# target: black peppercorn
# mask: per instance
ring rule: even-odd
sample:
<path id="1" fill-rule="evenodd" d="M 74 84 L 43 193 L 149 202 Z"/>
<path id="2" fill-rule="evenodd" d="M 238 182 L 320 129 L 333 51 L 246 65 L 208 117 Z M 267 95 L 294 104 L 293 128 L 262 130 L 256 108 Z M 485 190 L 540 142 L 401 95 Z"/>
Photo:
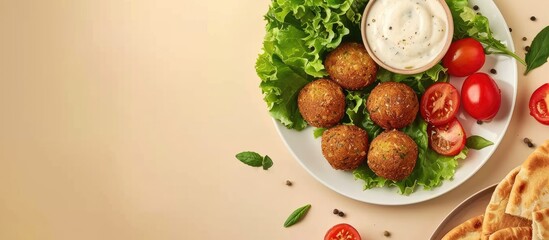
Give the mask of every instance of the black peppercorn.
<path id="1" fill-rule="evenodd" d="M 292 182 L 290 180 L 286 180 L 286 183 L 284 183 L 288 186 L 292 186 Z"/>
<path id="2" fill-rule="evenodd" d="M 338 216 L 343 217 L 345 216 L 344 212 L 340 211 L 338 214 Z"/>
<path id="3" fill-rule="evenodd" d="M 534 145 L 529 138 L 524 138 L 523 141 L 529 148 L 533 148 L 534 146 Z"/>
<path id="4" fill-rule="evenodd" d="M 528 39 L 525 37 L 523 37 L 522 40 L 525 41 Z"/>
<path id="5" fill-rule="evenodd" d="M 480 9 L 479 8 L 477 5 L 476 5 L 474 5 L 473 8 L 475 11 Z"/>
<path id="6" fill-rule="evenodd" d="M 529 52 L 530 50 L 530 46 L 525 46 L 524 49 L 525 51 Z"/>
<path id="7" fill-rule="evenodd" d="M 534 16 L 531 16 L 530 19 L 531 21 L 535 21 L 538 19 Z"/>
<path id="8" fill-rule="evenodd" d="M 497 74 L 497 73 L 496 69 L 492 69 L 489 71 L 493 74 Z"/>
<path id="9" fill-rule="evenodd" d="M 340 213 L 341 212 L 337 209 L 334 209 L 333 212 L 333 214 L 337 214 L 336 215 Z"/>

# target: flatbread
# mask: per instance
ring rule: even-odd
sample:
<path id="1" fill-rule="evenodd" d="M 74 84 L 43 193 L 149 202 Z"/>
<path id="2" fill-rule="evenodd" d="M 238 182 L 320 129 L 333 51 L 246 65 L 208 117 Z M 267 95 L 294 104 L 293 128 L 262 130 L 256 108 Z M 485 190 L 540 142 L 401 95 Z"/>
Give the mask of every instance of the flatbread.
<path id="1" fill-rule="evenodd" d="M 531 234 L 532 236 L 532 228 L 530 227 L 512 227 L 510 228 L 505 228 L 497 231 L 490 235 L 489 240 L 530 240 L 532 239 Z"/>
<path id="2" fill-rule="evenodd" d="M 441 240 L 479 240 L 481 236 L 482 224 L 483 219 L 483 215 L 479 215 L 468 220 L 457 226 L 453 229 L 448 232 Z"/>
<path id="3" fill-rule="evenodd" d="M 549 208 L 548 208 L 533 212 L 532 235 L 532 239 L 535 240 L 549 240 Z"/>
<path id="4" fill-rule="evenodd" d="M 481 240 L 487 240 L 491 234 L 501 229 L 513 227 L 531 226 L 532 222 L 525 218 L 510 215 L 505 213 L 505 211 L 516 175 L 520 172 L 520 166 L 511 171 L 507 175 L 496 187 L 489 203 L 486 208 L 483 219 Z"/>
<path id="5" fill-rule="evenodd" d="M 509 201 L 506 208 L 506 213 L 516 216 L 518 216 L 532 220 L 532 212 L 549 207 L 549 140 L 537 148 L 526 160 L 521 166 L 521 169 L 517 175 L 511 191 Z"/>

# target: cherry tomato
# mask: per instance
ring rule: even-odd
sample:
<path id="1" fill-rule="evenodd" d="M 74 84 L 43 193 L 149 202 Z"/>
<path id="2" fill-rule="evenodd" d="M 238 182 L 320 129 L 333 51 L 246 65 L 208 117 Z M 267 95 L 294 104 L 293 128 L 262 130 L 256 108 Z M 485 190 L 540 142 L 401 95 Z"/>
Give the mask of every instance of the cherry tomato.
<path id="1" fill-rule="evenodd" d="M 429 136 L 429 140 L 430 146 L 434 151 L 442 155 L 447 156 L 454 156 L 461 152 L 465 145 L 466 141 L 466 135 L 464 130 L 461 124 L 457 118 L 454 118 L 447 124 L 439 126 L 429 125 L 427 132 Z"/>
<path id="2" fill-rule="evenodd" d="M 477 120 L 486 121 L 491 120 L 498 113 L 501 103 L 501 92 L 495 81 L 487 74 L 483 73 L 474 73 L 465 79 L 462 86 L 461 93 L 463 107 L 467 113 Z"/>
<path id="3" fill-rule="evenodd" d="M 532 116 L 539 122 L 546 125 L 549 125 L 549 82 L 541 86 L 533 92 L 530 98 L 529 104 L 530 114 Z"/>
<path id="4" fill-rule="evenodd" d="M 480 42 L 472 38 L 466 38 L 455 41 L 451 44 L 447 52 L 442 60 L 443 67 L 448 68 L 448 73 L 453 76 L 462 77 L 467 76 L 477 71 L 484 65 L 485 59 L 485 55 L 483 47 Z"/>
<path id="5" fill-rule="evenodd" d="M 341 223 L 336 225 L 329 229 L 324 238 L 324 240 L 361 240 L 360 234 L 358 232 L 355 228 L 350 225 L 345 223 Z"/>
<path id="6" fill-rule="evenodd" d="M 460 105 L 460 99 L 458 91 L 455 87 L 448 83 L 437 83 L 432 85 L 426 90 L 421 99 L 420 104 L 420 112 L 423 118 L 429 123 L 437 126 L 442 125 L 447 123 L 453 119 L 457 113 Z"/>

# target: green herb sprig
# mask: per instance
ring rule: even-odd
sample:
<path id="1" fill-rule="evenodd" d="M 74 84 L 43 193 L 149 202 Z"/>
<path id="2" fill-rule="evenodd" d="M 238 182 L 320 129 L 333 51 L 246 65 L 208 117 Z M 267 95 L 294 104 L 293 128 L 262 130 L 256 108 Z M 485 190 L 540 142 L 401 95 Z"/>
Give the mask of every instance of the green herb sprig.
<path id="1" fill-rule="evenodd" d="M 250 151 L 246 151 L 244 152 L 238 153 L 236 156 L 237 159 L 246 164 L 253 167 L 263 167 L 264 170 L 268 170 L 269 168 L 273 166 L 273 162 L 271 158 L 267 155 L 263 156 L 255 152 Z"/>

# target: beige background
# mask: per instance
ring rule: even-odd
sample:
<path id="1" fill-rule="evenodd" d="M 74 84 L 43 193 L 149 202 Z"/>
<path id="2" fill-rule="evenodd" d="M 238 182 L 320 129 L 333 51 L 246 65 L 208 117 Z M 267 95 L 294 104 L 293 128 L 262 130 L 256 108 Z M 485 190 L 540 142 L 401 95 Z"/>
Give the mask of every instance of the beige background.
<path id="1" fill-rule="evenodd" d="M 521 142 L 523 137 L 529 137 L 537 144 L 549 137 L 549 127 L 539 124 L 528 114 L 527 103 L 532 91 L 549 79 L 549 65 L 519 78 L 517 103 L 509 129 L 496 153 L 477 174 L 458 188 L 436 199 L 415 205 L 396 207 L 377 206 L 355 201 L 333 192 L 315 180 L 292 157 L 277 134 L 262 98 L 253 66 L 265 31 L 262 16 L 267 10 L 269 0 L 217 1 L 62 0 L 42 1 L 0 1 L 0 239 L 321 239 L 328 228 L 339 222 L 348 222 L 355 226 L 365 239 L 384 239 L 382 232 L 387 229 L 393 233 L 392 239 L 426 239 L 450 210 L 469 195 L 495 182 L 523 160 L 532 151 Z M 549 21 L 546 14 L 547 4 L 544 0 L 513 1 L 496 0 L 510 27 L 518 53 Z M 252 150 L 272 156 L 275 165 L 268 171 L 245 166 L 233 157 L 242 150 Z M 304 221 L 288 229 L 283 228 L 282 224 L 291 210 L 310 202 L 314 206 Z M 346 218 L 335 217 L 331 212 L 334 207 L 347 212 Z M 295 182 L 291 188 L 284 185 L 286 178 Z M 529 20 L 531 14 L 539 18 L 535 23 Z M 530 38 L 526 43 L 520 39 L 524 36 Z"/>

